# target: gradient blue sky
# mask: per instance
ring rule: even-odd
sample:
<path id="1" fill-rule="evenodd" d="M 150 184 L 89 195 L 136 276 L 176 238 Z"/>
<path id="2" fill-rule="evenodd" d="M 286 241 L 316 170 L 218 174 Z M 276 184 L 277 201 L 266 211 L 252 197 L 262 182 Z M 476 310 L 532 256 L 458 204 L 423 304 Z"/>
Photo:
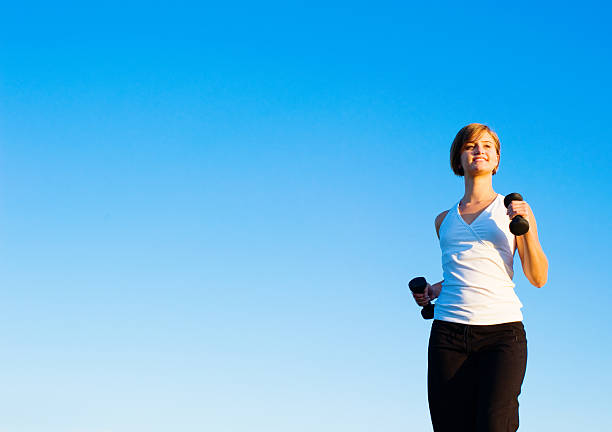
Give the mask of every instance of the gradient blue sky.
<path id="1" fill-rule="evenodd" d="M 0 322 L 2 345 L 0 432 L 117 432 L 196 431 L 219 432 L 390 432 L 431 430 L 426 401 L 426 347 L 430 323 L 422 320 L 406 286 L 413 276 L 441 279 L 440 254 L 433 226 L 434 215 L 455 203 L 463 193 L 463 182 L 449 171 L 448 154 L 453 135 L 470 121 L 488 123 L 502 140 L 501 168 L 493 183 L 498 193 L 521 192 L 533 208 L 550 265 L 549 283 L 541 290 L 530 286 L 515 262 L 517 291 L 523 303 L 530 355 L 521 401 L 521 431 L 612 430 L 610 404 L 612 351 L 610 343 L 612 293 L 609 288 L 610 213 L 611 60 L 610 7 L 603 2 L 428 3 L 418 6 L 403 2 L 232 3 L 222 7 L 203 3 L 111 2 L 95 5 L 63 2 L 4 2 L 0 21 Z"/>

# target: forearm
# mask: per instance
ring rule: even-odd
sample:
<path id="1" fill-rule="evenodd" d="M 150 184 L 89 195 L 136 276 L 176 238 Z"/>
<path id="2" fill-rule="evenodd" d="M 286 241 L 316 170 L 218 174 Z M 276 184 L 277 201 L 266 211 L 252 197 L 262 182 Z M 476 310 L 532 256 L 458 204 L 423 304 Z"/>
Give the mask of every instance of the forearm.
<path id="1" fill-rule="evenodd" d="M 443 280 L 432 285 L 429 292 L 429 296 L 431 300 L 432 300 L 438 297 L 442 288 L 442 286 Z"/>
<path id="2" fill-rule="evenodd" d="M 542 287 L 546 283 L 548 275 L 548 261 L 539 240 L 537 223 L 531 207 L 524 201 L 512 201 L 508 207 L 508 214 L 511 219 L 519 215 L 526 218 L 529 223 L 529 231 L 523 235 L 516 237 L 517 247 L 521 260 L 524 273 L 528 280 L 536 287 Z"/>
<path id="3" fill-rule="evenodd" d="M 517 246 L 523 250 L 522 257 L 522 265 L 524 273 L 528 280 L 536 287 L 542 287 L 546 283 L 548 275 L 548 261 L 539 241 L 536 230 L 531 230 L 524 235 L 517 238 Z"/>

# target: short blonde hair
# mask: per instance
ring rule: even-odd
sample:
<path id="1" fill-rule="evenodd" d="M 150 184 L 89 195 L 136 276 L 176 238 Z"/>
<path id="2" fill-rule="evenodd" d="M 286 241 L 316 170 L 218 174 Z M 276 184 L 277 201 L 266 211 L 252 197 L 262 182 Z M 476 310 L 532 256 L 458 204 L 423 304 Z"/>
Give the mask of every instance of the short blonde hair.
<path id="1" fill-rule="evenodd" d="M 451 167 L 454 173 L 459 176 L 464 176 L 465 173 L 461 164 L 461 155 L 464 143 L 477 139 L 485 132 L 489 133 L 494 141 L 498 157 L 498 166 L 494 169 L 492 174 L 495 174 L 499 165 L 500 149 L 500 142 L 496 133 L 486 125 L 477 123 L 472 123 L 462 128 L 455 137 L 452 143 L 450 151 L 450 161 Z"/>

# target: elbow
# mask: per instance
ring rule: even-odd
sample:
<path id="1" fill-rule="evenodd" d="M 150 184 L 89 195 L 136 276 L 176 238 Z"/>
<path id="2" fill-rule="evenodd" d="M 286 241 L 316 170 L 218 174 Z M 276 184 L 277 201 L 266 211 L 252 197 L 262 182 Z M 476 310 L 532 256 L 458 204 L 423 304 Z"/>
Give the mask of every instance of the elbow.
<path id="1" fill-rule="evenodd" d="M 548 276 L 548 270 L 546 267 L 546 271 L 536 275 L 532 275 L 529 279 L 532 285 L 538 288 L 542 288 L 547 282 Z"/>
<path id="2" fill-rule="evenodd" d="M 528 279 L 532 285 L 538 288 L 542 288 L 547 282 L 548 276 L 548 261 L 545 256 L 541 263 L 537 266 L 532 266 L 530 269 L 531 271 L 525 273 Z"/>

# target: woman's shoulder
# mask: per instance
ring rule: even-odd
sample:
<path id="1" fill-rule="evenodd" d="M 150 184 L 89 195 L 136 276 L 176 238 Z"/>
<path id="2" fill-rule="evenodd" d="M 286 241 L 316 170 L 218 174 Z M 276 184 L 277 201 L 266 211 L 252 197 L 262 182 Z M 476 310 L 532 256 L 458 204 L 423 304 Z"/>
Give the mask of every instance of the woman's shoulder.
<path id="1" fill-rule="evenodd" d="M 436 216 L 435 221 L 435 225 L 436 231 L 438 238 L 440 238 L 439 231 L 442 223 L 449 212 L 449 210 L 445 210 Z"/>
<path id="2" fill-rule="evenodd" d="M 446 216 L 449 212 L 449 210 L 445 210 L 436 216 L 435 221 L 436 227 L 439 227 Z"/>

